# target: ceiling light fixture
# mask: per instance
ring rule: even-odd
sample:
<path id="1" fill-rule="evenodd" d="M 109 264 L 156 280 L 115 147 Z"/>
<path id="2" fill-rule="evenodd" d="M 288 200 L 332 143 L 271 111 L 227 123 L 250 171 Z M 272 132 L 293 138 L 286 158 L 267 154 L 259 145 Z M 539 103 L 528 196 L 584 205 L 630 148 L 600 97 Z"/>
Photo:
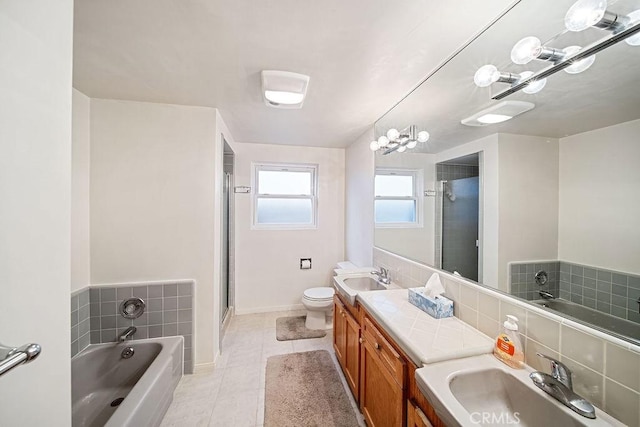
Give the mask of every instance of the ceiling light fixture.
<path id="1" fill-rule="evenodd" d="M 427 131 L 417 131 L 417 126 L 413 125 L 399 131 L 394 128 L 389 129 L 386 134 L 371 142 L 369 147 L 372 151 L 385 150 L 381 153 L 385 155 L 396 151 L 401 152 L 417 147 L 418 142 L 423 143 L 427 142 L 430 136 Z"/>
<path id="2" fill-rule="evenodd" d="M 518 74 L 500 72 L 493 64 L 488 64 L 479 68 L 474 77 L 475 84 L 479 87 L 486 87 L 495 82 L 499 82 L 512 84 L 516 84 L 522 80 L 527 80 L 534 72 L 528 71 Z M 534 94 L 540 91 L 546 84 L 546 79 L 531 81 L 523 91 L 528 94 Z"/>
<path id="3" fill-rule="evenodd" d="M 270 70 L 264 70 L 261 72 L 263 97 L 266 105 L 271 107 L 287 109 L 301 109 L 305 98 L 308 85 L 310 79 L 309 76 L 291 72 Z"/>
<path id="4" fill-rule="evenodd" d="M 534 108 L 535 104 L 529 102 L 519 101 L 503 101 L 485 109 L 480 111 L 462 120 L 461 123 L 468 126 L 484 126 L 503 122 L 530 110 Z"/>
<path id="5" fill-rule="evenodd" d="M 576 54 L 581 50 L 581 46 L 570 46 L 563 49 L 559 49 L 542 45 L 541 41 L 536 37 L 531 36 L 522 39 L 513 46 L 511 53 L 511 59 L 513 63 L 522 65 L 527 64 L 534 59 L 548 61 L 556 63 L 560 62 L 569 56 Z M 568 74 L 576 74 L 584 71 L 590 67 L 595 60 L 595 54 L 582 60 L 574 62 L 574 64 L 564 69 Z"/>
<path id="6" fill-rule="evenodd" d="M 534 59 L 554 62 L 550 66 L 536 72 L 524 72 L 520 74 L 518 79 L 514 79 L 515 74 L 500 72 L 493 65 L 486 65 L 477 70 L 473 78 L 478 87 L 487 87 L 496 82 L 510 83 L 510 87 L 491 97 L 495 100 L 500 100 L 521 90 L 526 93 L 535 93 L 543 88 L 546 83 L 546 78 L 562 70 L 570 74 L 576 74 L 587 70 L 595 62 L 595 54 L 623 40 L 631 46 L 640 46 L 640 9 L 632 12 L 625 16 L 607 10 L 607 0 L 579 0 L 571 6 L 565 17 L 565 26 L 570 31 L 582 31 L 588 28 L 593 27 L 610 31 L 609 36 L 583 47 L 577 46 L 571 46 L 561 49 L 545 46 L 537 37 L 526 37 L 517 42 L 511 52 L 511 58 L 514 63 L 522 65 L 528 63 Z"/>
<path id="7" fill-rule="evenodd" d="M 567 12 L 564 20 L 566 29 L 573 32 L 577 32 L 585 30 L 590 27 L 594 27 L 605 30 L 617 32 L 627 27 L 630 21 L 629 17 L 607 10 L 607 0 L 577 0 Z"/>

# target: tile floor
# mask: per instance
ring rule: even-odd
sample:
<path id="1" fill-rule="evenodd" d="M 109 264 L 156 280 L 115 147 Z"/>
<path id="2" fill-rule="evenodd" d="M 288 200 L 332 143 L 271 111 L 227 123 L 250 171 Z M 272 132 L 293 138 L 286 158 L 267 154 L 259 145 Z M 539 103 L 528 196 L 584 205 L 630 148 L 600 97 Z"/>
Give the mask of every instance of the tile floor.
<path id="1" fill-rule="evenodd" d="M 364 421 L 358 410 L 338 365 L 332 347 L 332 330 L 327 331 L 327 335 L 323 338 L 288 341 L 276 341 L 275 322 L 278 317 L 299 315 L 303 315 L 305 311 L 294 311 L 246 315 L 232 317 L 222 343 L 222 355 L 215 368 L 208 371 L 184 376 L 176 389 L 173 402 L 163 420 L 162 427 L 175 426 L 185 427 L 190 426 L 221 426 L 228 427 L 263 426 L 264 416 L 265 371 L 267 358 L 273 355 L 324 349 L 330 352 L 358 418 L 360 426 L 365 426 Z"/>

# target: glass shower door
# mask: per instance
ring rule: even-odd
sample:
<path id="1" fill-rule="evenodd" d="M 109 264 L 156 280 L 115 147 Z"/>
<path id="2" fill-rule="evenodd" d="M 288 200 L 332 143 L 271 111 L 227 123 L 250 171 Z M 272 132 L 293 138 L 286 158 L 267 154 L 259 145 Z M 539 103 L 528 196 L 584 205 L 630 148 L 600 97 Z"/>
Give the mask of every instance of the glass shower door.
<path id="1" fill-rule="evenodd" d="M 442 209 L 442 269 L 451 272 L 457 271 L 461 276 L 478 281 L 478 261 L 479 177 L 468 178 L 445 181 L 443 186 Z"/>

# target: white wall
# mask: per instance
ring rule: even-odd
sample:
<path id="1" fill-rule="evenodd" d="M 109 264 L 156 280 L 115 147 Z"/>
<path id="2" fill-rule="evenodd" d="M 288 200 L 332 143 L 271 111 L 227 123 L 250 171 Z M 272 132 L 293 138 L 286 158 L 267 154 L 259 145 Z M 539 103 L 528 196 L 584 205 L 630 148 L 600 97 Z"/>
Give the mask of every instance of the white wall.
<path id="1" fill-rule="evenodd" d="M 415 228 L 387 228 L 381 227 L 375 228 L 375 242 L 376 246 L 428 265 L 435 265 L 435 197 L 425 197 L 420 193 L 422 205 L 422 226 Z M 423 190 L 435 190 L 436 171 L 434 154 L 416 153 L 410 151 L 403 153 L 395 153 L 387 155 L 379 155 L 376 159 L 376 167 L 422 170 L 423 179 Z"/>
<path id="2" fill-rule="evenodd" d="M 71 94 L 73 1 L 34 0 L 27 2 L 15 0 L 2 2 L 0 8 L 0 50 L 2 57 L 0 68 L 0 212 L 0 340 L 3 344 L 18 346 L 31 342 L 40 343 L 43 353 L 31 364 L 15 368 L 0 379 L 0 424 L 8 426 L 71 426 L 69 289 L 70 283 L 71 139 Z"/>
<path id="3" fill-rule="evenodd" d="M 373 266 L 372 251 L 374 243 L 374 213 L 373 209 L 374 191 L 375 155 L 369 148 L 369 144 L 374 138 L 374 128 L 372 127 L 346 149 L 345 156 L 345 247 L 346 259 L 361 267 Z"/>
<path id="4" fill-rule="evenodd" d="M 556 260 L 558 253 L 558 202 L 559 168 L 558 139 L 509 134 L 499 134 L 499 209 L 500 217 L 499 232 L 498 281 L 500 290 L 508 290 L 508 262 L 515 261 Z"/>
<path id="5" fill-rule="evenodd" d="M 244 143 L 237 143 L 233 146 L 235 153 L 235 186 L 255 186 L 251 181 L 252 162 L 318 163 L 318 228 L 303 230 L 251 230 L 251 208 L 252 194 L 235 194 L 236 215 L 236 313 L 244 313 L 302 308 L 300 300 L 306 288 L 321 286 L 330 286 L 332 271 L 336 263 L 344 258 L 344 191 L 345 149 L 335 149 Z M 312 270 L 299 270 L 299 258 L 312 258 Z"/>
<path id="6" fill-rule="evenodd" d="M 90 239 L 89 220 L 90 214 L 89 207 L 90 141 L 90 98 L 73 88 L 72 101 L 72 120 L 71 201 L 71 292 L 84 288 L 90 284 Z"/>
<path id="7" fill-rule="evenodd" d="M 436 154 L 436 163 L 442 162 L 475 153 L 481 152 L 480 203 L 481 207 L 479 221 L 479 231 L 482 250 L 480 262 L 482 273 L 479 281 L 489 286 L 499 287 L 499 261 L 498 257 L 499 243 L 499 225 L 500 221 L 499 208 L 499 162 L 498 135 L 494 134 Z"/>
<path id="8" fill-rule="evenodd" d="M 215 239 L 217 191 L 215 180 L 216 165 L 220 162 L 216 145 L 216 110 L 209 108 L 110 100 L 91 99 L 91 284 L 176 279 L 195 279 L 195 364 L 212 363 L 217 352 L 217 316 L 218 298 L 214 288 L 216 251 L 219 246 Z"/>
<path id="9" fill-rule="evenodd" d="M 560 159 L 559 256 L 562 260 L 631 273 L 640 274 L 640 229 L 639 225 L 640 211 L 640 169 L 638 163 L 640 159 L 640 145 L 637 140 L 640 133 L 640 119 L 560 139 Z"/>

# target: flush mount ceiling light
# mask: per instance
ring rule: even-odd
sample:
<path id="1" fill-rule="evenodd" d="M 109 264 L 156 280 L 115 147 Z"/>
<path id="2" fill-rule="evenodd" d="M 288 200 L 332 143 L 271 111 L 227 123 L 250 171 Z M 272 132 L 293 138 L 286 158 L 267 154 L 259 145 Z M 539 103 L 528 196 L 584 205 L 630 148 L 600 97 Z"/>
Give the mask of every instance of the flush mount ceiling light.
<path id="1" fill-rule="evenodd" d="M 262 87 L 263 97 L 266 105 L 271 107 L 287 109 L 301 109 L 305 98 L 308 85 L 310 79 L 309 76 L 291 72 L 270 70 L 263 70 L 261 74 L 262 80 Z"/>
<path id="2" fill-rule="evenodd" d="M 402 152 L 416 147 L 418 142 L 422 143 L 427 142 L 430 136 L 427 131 L 422 131 L 418 132 L 416 126 L 412 125 L 400 131 L 394 128 L 389 129 L 386 135 L 381 136 L 370 143 L 370 149 L 373 151 L 383 150 L 382 154 L 386 155 L 395 151 Z"/>
<path id="3" fill-rule="evenodd" d="M 514 64 L 527 64 L 534 59 L 553 62 L 553 64 L 537 72 L 525 72 L 518 75 L 510 73 L 499 72 L 495 66 L 486 65 L 477 70 L 473 78 L 478 87 L 487 87 L 496 82 L 510 83 L 510 87 L 492 96 L 493 100 L 500 100 L 521 90 L 526 93 L 535 93 L 543 88 L 547 77 L 563 70 L 570 74 L 576 74 L 587 70 L 595 62 L 595 54 L 623 40 L 631 46 L 640 46 L 640 10 L 636 10 L 626 15 L 620 15 L 607 9 L 607 0 L 578 0 L 571 7 L 565 15 L 565 28 L 570 31 L 582 31 L 588 28 L 593 27 L 609 31 L 610 35 L 584 47 L 576 46 L 569 46 L 562 49 L 546 46 L 536 37 L 525 37 L 515 44 L 511 52 L 511 58 Z"/>
<path id="4" fill-rule="evenodd" d="M 480 111 L 462 120 L 461 123 L 468 126 L 484 126 L 503 122 L 534 108 L 535 104 L 529 102 L 519 101 L 503 101 L 486 109 Z"/>

